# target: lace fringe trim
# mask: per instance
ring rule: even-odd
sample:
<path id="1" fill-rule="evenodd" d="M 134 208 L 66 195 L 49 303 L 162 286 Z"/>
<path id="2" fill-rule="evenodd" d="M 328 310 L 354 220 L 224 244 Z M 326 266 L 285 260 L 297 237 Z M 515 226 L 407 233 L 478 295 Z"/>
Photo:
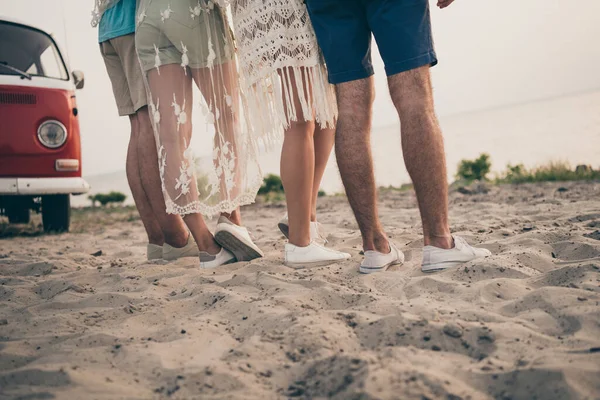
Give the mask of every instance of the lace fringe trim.
<path id="1" fill-rule="evenodd" d="M 338 111 L 334 86 L 328 83 L 326 67 L 319 64 L 311 66 L 298 66 L 278 68 L 259 77 L 253 82 L 247 82 L 245 98 L 248 122 L 255 132 L 259 132 L 259 139 L 266 148 L 270 149 L 283 139 L 283 131 L 289 127 L 292 121 L 315 121 L 322 129 L 335 127 Z M 302 109 L 296 109 L 294 102 L 294 96 L 297 92 Z M 302 83 L 306 82 L 307 86 Z"/>
<path id="2" fill-rule="evenodd" d="M 176 204 L 169 198 L 165 198 L 166 210 L 167 214 L 176 214 L 182 216 L 194 213 L 200 213 L 206 218 L 210 219 L 222 213 L 230 213 L 238 207 L 240 206 L 252 204 L 255 202 L 257 193 L 262 184 L 262 180 L 257 180 L 253 185 L 242 194 L 232 200 L 224 200 L 213 206 L 205 204 L 198 200 L 187 204 L 184 206 L 180 206 Z"/>

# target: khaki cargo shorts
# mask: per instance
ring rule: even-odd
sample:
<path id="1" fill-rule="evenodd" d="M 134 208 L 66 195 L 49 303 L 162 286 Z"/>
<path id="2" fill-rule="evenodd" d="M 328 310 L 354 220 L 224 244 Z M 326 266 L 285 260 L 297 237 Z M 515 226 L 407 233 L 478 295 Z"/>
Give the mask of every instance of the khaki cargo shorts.
<path id="1" fill-rule="evenodd" d="M 212 0 L 141 0 L 138 6 L 136 37 L 136 46 L 141 63 L 145 72 L 162 65 L 173 64 L 178 64 L 192 68 L 205 68 L 211 63 L 215 65 L 220 65 L 232 59 L 234 50 L 226 43 L 232 43 L 232 34 L 221 10 Z"/>
<path id="2" fill-rule="evenodd" d="M 147 105 L 146 91 L 142 72 L 135 48 L 135 41 L 134 34 L 131 34 L 122 36 L 100 43 L 100 50 L 104 60 L 108 74 L 112 84 L 113 91 L 117 105 L 119 115 L 123 116 L 135 114 L 139 109 Z"/>

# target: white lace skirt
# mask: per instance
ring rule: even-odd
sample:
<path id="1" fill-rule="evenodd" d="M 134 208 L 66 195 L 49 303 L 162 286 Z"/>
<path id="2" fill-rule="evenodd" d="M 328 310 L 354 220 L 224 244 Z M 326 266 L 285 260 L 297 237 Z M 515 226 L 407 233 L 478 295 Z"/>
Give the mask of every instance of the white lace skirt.
<path id="1" fill-rule="evenodd" d="M 302 0 L 230 0 L 231 8 L 246 104 L 248 124 L 263 138 L 267 145 L 281 138 L 284 129 L 290 126 L 290 121 L 315 121 L 323 128 L 334 128 L 337 115 L 337 105 L 333 86 L 328 83 L 326 69 L 306 7 Z"/>
<path id="2" fill-rule="evenodd" d="M 239 206 L 252 203 L 262 182 L 262 175 L 257 158 L 257 137 L 246 126 L 246 119 L 242 114 L 242 102 L 233 39 L 225 14 L 213 0 L 139 0 L 136 36 L 136 48 L 144 74 L 158 152 L 160 173 L 167 212 L 177 214 L 201 213 L 209 218 L 221 212 L 230 212 Z M 213 140 L 206 140 L 204 152 L 207 156 L 199 160 L 194 157 L 190 144 L 198 135 L 211 135 Z"/>

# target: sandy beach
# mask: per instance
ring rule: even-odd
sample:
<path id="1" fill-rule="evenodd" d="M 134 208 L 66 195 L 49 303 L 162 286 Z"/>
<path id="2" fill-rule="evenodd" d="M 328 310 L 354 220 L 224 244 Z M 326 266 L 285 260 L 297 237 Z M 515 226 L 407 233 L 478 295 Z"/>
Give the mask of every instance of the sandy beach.
<path id="1" fill-rule="evenodd" d="M 380 214 L 390 236 L 406 254 L 407 263 L 384 273 L 366 276 L 357 273 L 361 247 L 360 234 L 344 196 L 321 198 L 318 214 L 331 246 L 353 254 L 351 261 L 316 269 L 292 270 L 282 265 L 283 238 L 275 225 L 285 211 L 283 204 L 257 204 L 244 209 L 244 219 L 267 258 L 210 270 L 200 270 L 196 258 L 170 262 L 145 262 L 145 233 L 134 209 L 74 211 L 71 234 L 41 235 L 38 227 L 2 227 L 0 243 L 0 400 L 9 399 L 337 399 L 600 399 L 600 183 L 555 183 L 492 187 L 487 194 L 451 193 L 451 220 L 454 232 L 493 251 L 493 256 L 449 271 L 425 275 L 419 271 L 421 257 L 420 222 L 413 192 L 383 191 L 380 196 Z"/>

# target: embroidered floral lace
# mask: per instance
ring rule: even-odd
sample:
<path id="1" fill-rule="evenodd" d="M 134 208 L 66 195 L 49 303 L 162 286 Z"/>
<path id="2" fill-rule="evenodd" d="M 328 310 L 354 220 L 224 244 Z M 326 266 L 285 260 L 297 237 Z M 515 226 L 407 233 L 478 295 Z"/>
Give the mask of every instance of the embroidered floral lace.
<path id="1" fill-rule="evenodd" d="M 256 137 L 246 126 L 241 107 L 242 101 L 233 40 L 226 16 L 218 2 L 211 0 L 138 0 L 136 47 L 145 78 L 149 107 L 157 144 L 160 175 L 167 213 L 179 214 L 200 213 L 209 217 L 225 212 L 230 212 L 239 206 L 254 202 L 257 191 L 263 180 L 257 157 Z M 192 136 L 213 134 L 212 157 L 206 157 L 202 160 L 195 158 L 190 145 Z"/>

